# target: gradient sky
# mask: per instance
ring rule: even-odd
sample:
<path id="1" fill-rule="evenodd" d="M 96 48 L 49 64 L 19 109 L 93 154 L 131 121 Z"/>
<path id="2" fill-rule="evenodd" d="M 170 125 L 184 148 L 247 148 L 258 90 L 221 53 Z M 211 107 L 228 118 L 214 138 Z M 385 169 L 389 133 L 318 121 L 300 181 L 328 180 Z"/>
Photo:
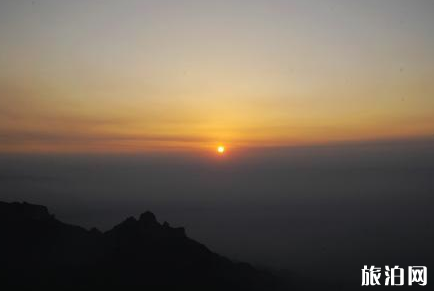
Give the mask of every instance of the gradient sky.
<path id="1" fill-rule="evenodd" d="M 399 138 L 408 139 L 434 135 L 434 0 L 363 0 L 210 1 L 204 0 L 192 1 L 36 0 L 1 0 L 0 8 L 0 152 L 126 152 L 163 150 L 203 150 L 224 142 L 230 148 L 258 146 L 283 146 Z"/>

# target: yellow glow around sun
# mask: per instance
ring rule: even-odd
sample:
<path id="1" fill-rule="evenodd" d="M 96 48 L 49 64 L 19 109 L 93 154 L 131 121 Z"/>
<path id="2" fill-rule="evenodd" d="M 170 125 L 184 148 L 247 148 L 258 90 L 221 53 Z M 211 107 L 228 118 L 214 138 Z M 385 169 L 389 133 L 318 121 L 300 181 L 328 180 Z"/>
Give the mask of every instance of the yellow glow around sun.
<path id="1" fill-rule="evenodd" d="M 218 153 L 223 154 L 225 151 L 225 147 L 223 146 L 218 146 L 217 151 Z"/>

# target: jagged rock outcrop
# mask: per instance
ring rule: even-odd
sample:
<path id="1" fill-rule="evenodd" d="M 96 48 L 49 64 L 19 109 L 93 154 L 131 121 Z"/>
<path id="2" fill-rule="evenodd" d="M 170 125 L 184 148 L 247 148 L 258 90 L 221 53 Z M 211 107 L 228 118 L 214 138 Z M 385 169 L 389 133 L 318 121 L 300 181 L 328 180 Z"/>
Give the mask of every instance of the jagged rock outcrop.
<path id="1" fill-rule="evenodd" d="M 187 237 L 184 228 L 173 228 L 167 222 L 160 224 L 152 212 L 144 212 L 138 219 L 131 217 L 103 234 L 97 229 L 88 230 L 60 222 L 49 213 L 46 207 L 24 203 L 8 203 L 0 202 L 0 255 L 1 259 L 0 274 L 0 290 L 7 290 L 85 290 L 250 290 L 276 290 L 275 278 L 269 274 L 258 270 L 245 263 L 235 263 L 211 251 L 203 245 Z"/>

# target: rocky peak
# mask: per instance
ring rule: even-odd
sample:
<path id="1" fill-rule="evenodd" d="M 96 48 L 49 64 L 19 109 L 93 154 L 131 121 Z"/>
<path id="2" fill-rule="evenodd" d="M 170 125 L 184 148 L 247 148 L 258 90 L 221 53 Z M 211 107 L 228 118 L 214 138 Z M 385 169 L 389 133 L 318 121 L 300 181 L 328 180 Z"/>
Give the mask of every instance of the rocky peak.
<path id="1" fill-rule="evenodd" d="M 143 213 L 142 213 L 139 218 L 139 222 L 141 222 L 143 224 L 158 224 L 158 223 L 155 216 L 152 212 L 148 211 L 147 211 Z"/>
<path id="2" fill-rule="evenodd" d="M 49 214 L 48 209 L 44 206 L 30 204 L 25 202 L 21 203 L 17 202 L 10 203 L 0 202 L 0 218 L 8 220 L 25 220 L 29 219 L 34 220 L 41 220 L 41 221 L 53 219 L 55 217 Z"/>

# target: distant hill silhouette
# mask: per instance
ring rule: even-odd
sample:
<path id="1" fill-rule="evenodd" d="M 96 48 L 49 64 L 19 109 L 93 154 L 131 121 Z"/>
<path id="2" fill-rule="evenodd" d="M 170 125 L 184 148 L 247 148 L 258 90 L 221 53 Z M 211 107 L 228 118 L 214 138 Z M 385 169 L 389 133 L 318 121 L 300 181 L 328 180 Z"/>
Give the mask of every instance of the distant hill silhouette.
<path id="1" fill-rule="evenodd" d="M 108 231 L 103 233 L 96 229 L 89 230 L 61 222 L 48 212 L 47 207 L 25 203 L 0 203 L 0 290 L 93 290 L 153 290 L 200 290 L 204 291 L 221 290 L 264 290 L 268 291 L 277 290 L 276 279 L 268 273 L 260 271 L 245 263 L 235 263 L 211 251 L 203 245 L 187 237 L 183 228 L 173 228 L 166 222 L 160 224 L 151 212 L 144 212 L 138 220 L 131 217 Z"/>

